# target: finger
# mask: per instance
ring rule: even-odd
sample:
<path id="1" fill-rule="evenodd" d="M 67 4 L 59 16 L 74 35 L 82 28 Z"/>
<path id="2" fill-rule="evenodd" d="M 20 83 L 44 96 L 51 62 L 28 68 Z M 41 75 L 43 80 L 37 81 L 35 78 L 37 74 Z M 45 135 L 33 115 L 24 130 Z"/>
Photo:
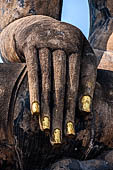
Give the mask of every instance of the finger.
<path id="1" fill-rule="evenodd" d="M 59 50 L 57 50 L 53 52 L 53 63 L 54 79 L 54 104 L 53 113 L 52 118 L 53 116 L 52 123 L 52 132 L 53 136 L 52 143 L 55 144 L 60 144 L 62 140 L 62 129 L 63 119 L 64 103 L 65 88 L 66 78 L 66 56 L 64 52 L 65 51 Z"/>
<path id="2" fill-rule="evenodd" d="M 97 60 L 95 55 L 87 40 L 86 39 L 84 43 L 84 47 L 81 63 L 81 69 L 80 86 L 80 93 L 79 104 L 79 108 L 80 110 L 88 113 L 89 112 L 91 112 L 92 106 L 92 100 L 94 92 L 96 79 L 97 69 Z"/>
<path id="3" fill-rule="evenodd" d="M 39 50 L 39 54 L 40 64 L 41 69 L 42 83 L 41 101 L 41 120 L 42 130 L 47 131 L 50 129 L 50 100 L 51 84 L 51 53 L 48 48 L 43 48 Z"/>
<path id="4" fill-rule="evenodd" d="M 38 74 L 39 68 L 38 70 L 39 64 L 38 59 L 37 52 L 36 48 L 32 46 L 33 47 L 26 48 L 24 52 L 26 60 L 27 67 L 28 73 L 28 81 L 29 85 L 30 101 L 30 105 L 31 111 L 33 115 L 39 115 L 40 111 L 39 102 L 39 79 Z"/>
<path id="5" fill-rule="evenodd" d="M 68 71 L 67 75 L 68 73 L 67 80 L 67 86 L 66 103 L 66 109 L 65 126 L 65 135 L 71 136 L 75 135 L 75 112 L 76 102 L 78 91 L 79 80 L 80 64 L 80 58 L 79 54 L 71 54 L 68 59 Z"/>

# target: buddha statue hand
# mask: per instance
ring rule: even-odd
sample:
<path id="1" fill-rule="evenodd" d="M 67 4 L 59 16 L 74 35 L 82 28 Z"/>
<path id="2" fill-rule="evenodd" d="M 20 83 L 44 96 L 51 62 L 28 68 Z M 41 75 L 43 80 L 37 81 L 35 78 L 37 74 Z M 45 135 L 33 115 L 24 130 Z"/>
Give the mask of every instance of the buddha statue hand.
<path id="1" fill-rule="evenodd" d="M 97 65 L 96 64 L 96 58 L 88 42 L 84 36 L 79 29 L 69 24 L 58 21 L 50 17 L 39 15 L 32 16 L 28 16 L 17 20 L 10 24 L 5 28 L 3 30 L 0 35 L 0 48 L 2 56 L 5 62 L 26 62 L 28 73 L 28 78 L 30 98 L 30 106 L 32 115 L 38 117 L 41 130 L 46 132 L 51 131 L 51 140 L 52 144 L 58 144 L 62 142 L 62 136 L 73 136 L 76 134 L 75 129 L 75 121 L 78 110 L 85 115 L 92 111 L 92 102 L 95 85 Z"/>

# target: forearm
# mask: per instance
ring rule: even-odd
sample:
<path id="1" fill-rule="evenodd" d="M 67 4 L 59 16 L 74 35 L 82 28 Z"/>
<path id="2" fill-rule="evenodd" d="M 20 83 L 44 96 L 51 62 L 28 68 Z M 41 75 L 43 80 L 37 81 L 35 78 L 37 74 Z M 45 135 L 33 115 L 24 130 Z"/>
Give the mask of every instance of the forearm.
<path id="1" fill-rule="evenodd" d="M 44 15 L 52 17 L 59 20 L 61 19 L 62 4 L 63 0 L 39 0 L 29 0 L 19 1 L 15 0 L 5 1 L 2 0 L 2 2 L 0 2 L 0 33 L 4 27 L 5 27 L 10 23 L 17 19 L 31 15 Z"/>

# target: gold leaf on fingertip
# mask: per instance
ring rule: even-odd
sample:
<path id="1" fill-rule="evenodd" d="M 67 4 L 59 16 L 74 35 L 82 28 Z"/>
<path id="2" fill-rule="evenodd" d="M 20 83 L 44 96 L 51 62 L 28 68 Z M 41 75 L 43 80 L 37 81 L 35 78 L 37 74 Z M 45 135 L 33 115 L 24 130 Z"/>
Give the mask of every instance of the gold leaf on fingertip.
<path id="1" fill-rule="evenodd" d="M 53 139 L 54 137 L 53 142 L 55 144 L 61 144 L 61 133 L 60 129 L 56 129 L 54 130 Z"/>
<path id="2" fill-rule="evenodd" d="M 50 121 L 48 117 L 46 116 L 45 116 L 42 121 L 42 126 L 43 130 L 51 129 L 50 128 Z"/>
<path id="3" fill-rule="evenodd" d="M 68 134 L 66 135 L 75 135 L 75 131 L 74 126 L 72 122 L 68 122 L 67 125 L 66 129 L 67 129 L 66 133 Z"/>
<path id="4" fill-rule="evenodd" d="M 32 108 L 31 109 L 32 115 L 39 115 L 40 111 L 40 107 L 38 102 L 36 101 L 32 103 Z"/>
<path id="5" fill-rule="evenodd" d="M 91 112 L 91 104 L 92 100 L 90 96 L 83 96 L 81 100 L 82 107 L 82 111 L 87 112 Z"/>

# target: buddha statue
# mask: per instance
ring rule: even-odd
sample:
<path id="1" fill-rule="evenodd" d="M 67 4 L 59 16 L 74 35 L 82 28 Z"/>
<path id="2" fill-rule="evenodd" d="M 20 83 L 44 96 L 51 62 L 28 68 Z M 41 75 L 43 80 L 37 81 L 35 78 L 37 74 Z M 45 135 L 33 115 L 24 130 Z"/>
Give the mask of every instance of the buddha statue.
<path id="1" fill-rule="evenodd" d="M 62 0 L 26 0 L 22 1 L 12 0 L 6 1 L 2 0 L 0 3 L 0 53 L 4 62 L 0 68 L 0 129 L 0 168 L 5 170 L 5 168 L 9 170 L 44 170 L 73 169 L 77 170 L 94 169 L 98 170 L 102 169 L 109 170 L 113 168 L 113 125 L 112 121 L 113 109 L 112 103 L 113 99 L 113 75 L 112 71 L 101 67 L 97 70 L 99 58 L 98 52 L 93 52 L 96 48 L 94 44 L 96 44 L 100 35 L 96 29 L 102 29 L 94 24 L 99 20 L 98 12 L 104 5 L 104 1 L 89 1 L 91 12 L 91 21 L 89 42 L 78 28 L 69 24 L 60 21 L 62 8 Z M 96 30 L 97 40 L 93 38 Z"/>

